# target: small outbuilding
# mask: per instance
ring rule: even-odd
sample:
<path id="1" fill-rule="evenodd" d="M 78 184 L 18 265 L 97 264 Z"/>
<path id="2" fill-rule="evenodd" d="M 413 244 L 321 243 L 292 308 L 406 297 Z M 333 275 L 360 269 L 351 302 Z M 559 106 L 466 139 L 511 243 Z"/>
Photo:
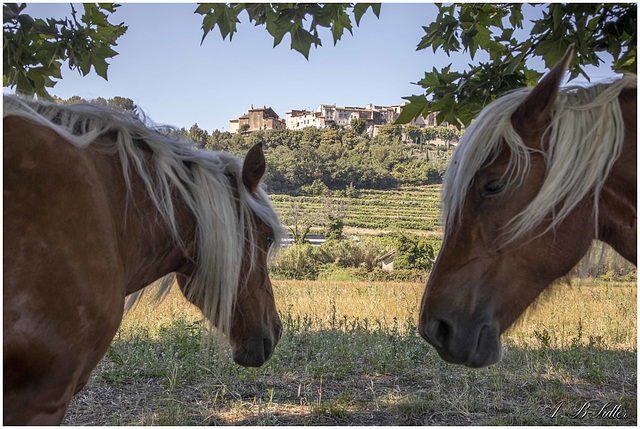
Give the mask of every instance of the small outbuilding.
<path id="1" fill-rule="evenodd" d="M 380 258 L 377 260 L 382 262 L 382 269 L 388 271 L 393 271 L 393 265 L 395 258 L 396 254 L 396 250 L 394 249 L 380 257 Z"/>

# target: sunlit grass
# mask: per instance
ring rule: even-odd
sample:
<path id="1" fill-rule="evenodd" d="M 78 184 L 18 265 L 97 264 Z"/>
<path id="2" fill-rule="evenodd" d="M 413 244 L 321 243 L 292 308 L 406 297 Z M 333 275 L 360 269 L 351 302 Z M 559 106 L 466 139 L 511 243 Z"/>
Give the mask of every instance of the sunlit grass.
<path id="1" fill-rule="evenodd" d="M 635 350 L 637 342 L 637 287 L 634 283 L 605 282 L 594 280 L 586 280 L 573 285 L 557 284 L 544 294 L 503 337 L 515 344 L 533 346 L 546 345 L 555 348 L 567 348 L 579 341 L 583 344 L 604 344 L 608 347 L 623 350 Z M 389 328 L 396 326 L 399 334 L 405 334 L 407 329 L 417 326 L 419 307 L 424 289 L 423 283 L 311 281 L 279 280 L 273 282 L 276 303 L 283 319 L 292 320 L 305 320 L 312 329 L 341 329 L 351 322 L 366 323 L 371 327 L 382 326 Z M 124 317 L 120 333 L 142 328 L 152 332 L 164 323 L 179 317 L 195 322 L 201 319 L 201 313 L 184 298 L 178 288 L 174 287 L 166 299 L 159 305 L 151 303 L 152 292 Z M 546 331 L 549 336 L 548 345 L 544 340 Z"/>
<path id="2" fill-rule="evenodd" d="M 250 424 L 255 425 L 397 425 L 402 424 L 437 425 L 531 425 L 636 424 L 637 288 L 633 283 L 584 282 L 570 286 L 558 284 L 503 337 L 505 352 L 503 360 L 494 366 L 478 370 L 447 364 L 415 332 L 424 284 L 335 281 L 274 281 L 274 293 L 286 331 L 270 361 L 260 368 L 243 368 L 233 363 L 227 345 L 216 342 L 206 353 L 200 346 L 200 312 L 184 299 L 176 287 L 157 308 L 146 298 L 126 315 L 117 337 L 87 386 L 74 400 L 66 418 L 65 424 L 172 425 Z M 604 420 L 592 415 L 580 420 L 572 419 L 569 412 L 586 401 L 620 404 L 628 414 L 625 418 Z M 551 419 L 540 411 L 558 404 L 566 404 L 564 414 Z"/>

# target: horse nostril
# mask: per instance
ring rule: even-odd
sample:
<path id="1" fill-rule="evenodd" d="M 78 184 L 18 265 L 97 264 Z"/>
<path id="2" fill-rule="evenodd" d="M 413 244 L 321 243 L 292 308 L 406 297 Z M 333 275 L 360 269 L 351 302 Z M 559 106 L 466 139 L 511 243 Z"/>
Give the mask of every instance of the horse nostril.
<path id="1" fill-rule="evenodd" d="M 268 336 L 263 339 L 264 355 L 264 361 L 265 361 L 269 359 L 273 351 L 273 342 L 270 336 Z"/>
<path id="2" fill-rule="evenodd" d="M 427 333 L 430 342 L 435 346 L 442 349 L 444 345 L 448 338 L 450 338 L 453 332 L 453 328 L 451 324 L 444 320 L 438 318 L 434 318 L 428 322 Z"/>

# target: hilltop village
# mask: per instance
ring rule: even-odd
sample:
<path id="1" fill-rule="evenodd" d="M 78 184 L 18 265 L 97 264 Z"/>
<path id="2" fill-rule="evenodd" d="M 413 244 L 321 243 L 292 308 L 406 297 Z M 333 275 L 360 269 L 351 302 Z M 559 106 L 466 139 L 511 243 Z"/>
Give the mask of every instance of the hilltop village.
<path id="1" fill-rule="evenodd" d="M 370 104 L 364 107 L 338 107 L 334 105 L 320 104 L 315 111 L 301 110 L 292 110 L 286 113 L 286 119 L 282 119 L 271 107 L 256 108 L 252 106 L 247 113 L 235 119 L 229 121 L 229 131 L 233 134 L 263 130 L 261 131 L 282 129 L 301 130 L 307 127 L 313 127 L 319 129 L 331 128 L 342 129 L 350 128 L 352 119 L 360 119 L 365 121 L 365 132 L 372 138 L 376 136 L 380 128 L 389 123 L 393 123 L 399 116 L 406 102 L 396 106 L 381 106 Z M 437 113 L 433 112 L 428 117 L 415 119 L 409 124 L 422 128 L 439 126 L 436 119 Z M 455 128 L 447 124 L 440 125 Z"/>

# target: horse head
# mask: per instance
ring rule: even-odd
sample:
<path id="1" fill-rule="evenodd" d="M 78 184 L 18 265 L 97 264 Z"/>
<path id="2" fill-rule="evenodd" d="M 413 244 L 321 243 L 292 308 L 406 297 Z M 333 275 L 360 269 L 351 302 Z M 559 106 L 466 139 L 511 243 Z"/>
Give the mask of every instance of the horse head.
<path id="1" fill-rule="evenodd" d="M 271 356 L 282 334 L 282 324 L 277 311 L 271 282 L 268 273 L 268 255 L 272 247 L 278 245 L 279 231 L 275 223 L 265 220 L 265 216 L 250 210 L 248 214 L 249 219 L 244 220 L 248 227 L 244 229 L 244 243 L 234 300 L 229 317 L 208 319 L 211 323 L 226 334 L 231 345 L 234 361 L 240 365 L 258 367 L 265 363 Z M 247 152 L 242 168 L 242 177 L 240 182 L 233 174 L 229 176 L 231 184 L 235 189 L 236 196 L 241 193 L 237 187 L 242 186 L 248 198 L 258 197 L 260 181 L 265 171 L 265 159 L 260 143 Z M 178 283 L 184 294 L 190 301 L 201 309 L 205 315 L 211 314 L 204 300 L 189 291 L 189 275 L 177 274 Z M 218 326 L 221 322 L 229 326 Z M 267 212 L 273 212 L 269 205 Z M 219 308 L 215 314 L 220 314 Z"/>
<path id="2" fill-rule="evenodd" d="M 446 228 L 444 241 L 423 295 L 418 327 L 420 335 L 435 348 L 445 361 L 473 367 L 483 367 L 500 361 L 502 352 L 500 336 L 552 281 L 567 274 L 588 250 L 595 236 L 596 225 L 594 203 L 595 185 L 571 199 L 571 187 L 582 186 L 569 180 L 572 176 L 562 171 L 592 162 L 592 158 L 608 158 L 615 162 L 615 155 L 596 155 L 580 160 L 565 157 L 554 164 L 550 158 L 562 156 L 562 151 L 571 149 L 566 141 L 559 141 L 552 148 L 555 130 L 551 125 L 556 118 L 560 82 L 573 54 L 572 46 L 562 59 L 535 87 L 506 95 L 487 107 L 465 133 L 452 159 L 444 180 L 443 200 Z M 599 174 L 607 176 L 612 164 L 607 164 Z M 571 132 L 580 133 L 577 123 Z"/>

